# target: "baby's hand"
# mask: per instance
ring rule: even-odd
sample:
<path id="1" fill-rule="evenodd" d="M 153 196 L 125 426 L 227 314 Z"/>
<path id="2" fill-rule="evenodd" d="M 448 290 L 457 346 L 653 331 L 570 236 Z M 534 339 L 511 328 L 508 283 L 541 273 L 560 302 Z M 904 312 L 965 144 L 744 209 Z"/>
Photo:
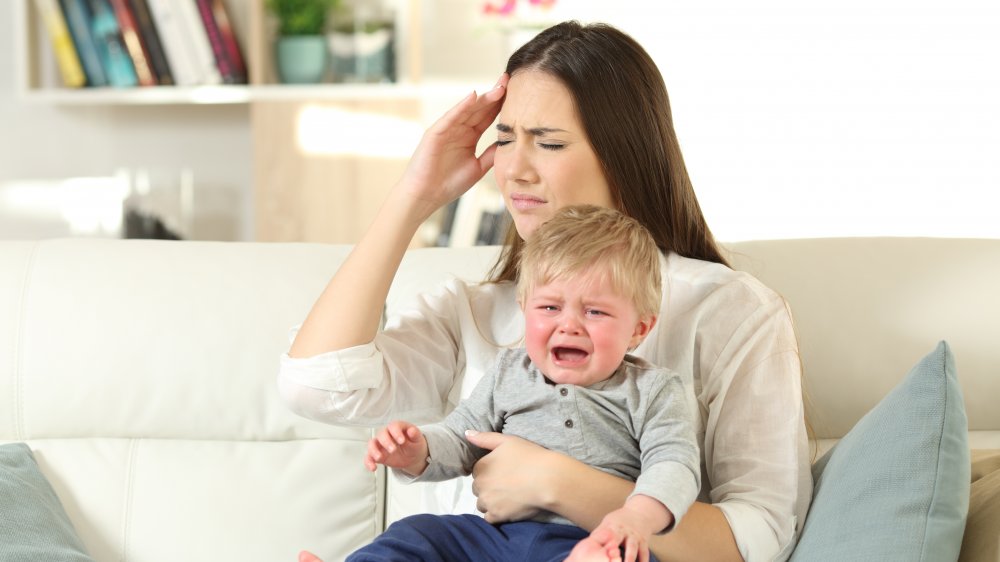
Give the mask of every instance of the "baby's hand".
<path id="1" fill-rule="evenodd" d="M 616 510 L 606 515 L 598 527 L 593 530 L 588 539 L 595 542 L 601 546 L 601 551 L 607 554 L 609 560 L 617 559 L 610 553 L 616 553 L 623 546 L 625 555 L 621 558 L 622 562 L 649 562 L 649 541 L 652 533 L 647 522 L 641 513 L 624 507 Z"/>
<path id="2" fill-rule="evenodd" d="M 377 433 L 375 437 L 370 440 L 364 461 L 366 467 L 371 471 L 376 471 L 376 464 L 382 464 L 388 467 L 400 469 L 413 476 L 419 476 L 426 468 L 427 464 L 428 448 L 426 440 L 418 428 L 413 424 L 403 421 L 393 421 Z"/>
<path id="3" fill-rule="evenodd" d="M 588 536 L 577 543 L 569 555 L 564 562 L 622 562 L 620 550 L 617 545 L 606 547 L 600 543 L 591 536 Z"/>

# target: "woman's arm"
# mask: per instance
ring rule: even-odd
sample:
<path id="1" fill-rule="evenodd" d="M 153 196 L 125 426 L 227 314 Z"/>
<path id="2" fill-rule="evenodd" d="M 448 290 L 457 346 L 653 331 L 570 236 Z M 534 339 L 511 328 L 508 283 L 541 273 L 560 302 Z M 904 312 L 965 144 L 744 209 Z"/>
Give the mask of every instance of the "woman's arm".
<path id="1" fill-rule="evenodd" d="M 471 94 L 448 112 L 426 131 L 401 180 L 392 190 L 366 233 L 339 269 L 315 303 L 298 333 L 289 352 L 289 357 L 307 357 L 371 342 L 377 331 L 382 309 L 392 281 L 412 238 L 421 224 L 435 211 L 464 193 L 492 167 L 495 146 L 491 145 L 480 157 L 475 154 L 479 139 L 498 114 L 505 92 L 506 78 L 504 74 L 493 89 L 481 95 Z"/>
<path id="2" fill-rule="evenodd" d="M 517 437 L 495 433 L 483 433 L 468 437 L 475 445 L 493 451 L 475 465 L 473 490 L 477 496 L 477 506 L 491 523 L 527 518 L 542 510 L 554 512 L 589 530 L 594 529 L 606 514 L 622 506 L 634 487 L 634 483 L 597 470 L 567 456 L 547 450 Z M 741 557 L 727 520 L 721 511 L 712 505 L 695 502 L 673 531 L 665 535 L 653 537 L 649 547 L 661 561 L 742 561 Z"/>

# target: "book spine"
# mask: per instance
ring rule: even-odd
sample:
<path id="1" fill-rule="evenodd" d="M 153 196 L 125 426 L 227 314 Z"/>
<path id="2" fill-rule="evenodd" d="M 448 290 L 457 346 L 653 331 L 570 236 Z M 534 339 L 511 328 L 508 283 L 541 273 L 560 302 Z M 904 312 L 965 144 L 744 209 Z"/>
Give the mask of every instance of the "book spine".
<path id="1" fill-rule="evenodd" d="M 158 79 L 154 73 L 145 48 L 141 40 L 140 34 L 131 10 L 125 0 L 109 0 L 118 23 L 124 45 L 128 54 L 132 60 L 139 84 L 143 86 L 153 86 L 158 84 Z"/>
<path id="2" fill-rule="evenodd" d="M 35 5 L 43 20 L 56 57 L 63 84 L 68 87 L 83 87 L 86 83 L 86 77 L 63 12 L 57 0 L 35 0 Z"/>
<path id="3" fill-rule="evenodd" d="M 91 15 L 86 0 L 59 0 L 62 8 L 72 37 L 85 73 L 88 87 L 102 87 L 108 85 L 108 80 L 100 59 L 95 42 L 90 30 Z"/>
<path id="4" fill-rule="evenodd" d="M 183 23 L 182 27 L 186 32 L 189 43 L 193 49 L 196 65 L 202 84 L 215 85 L 222 83 L 222 77 L 219 71 L 206 28 L 203 23 L 195 0 L 186 0 L 177 2 L 180 18 Z"/>
<path id="5" fill-rule="evenodd" d="M 165 55 L 161 41 L 146 0 L 129 0 L 128 4 L 132 11 L 142 42 L 146 49 L 150 64 L 160 85 L 173 85 L 174 81 L 172 71 Z"/>
<path id="6" fill-rule="evenodd" d="M 163 46 L 164 53 L 171 69 L 175 84 L 182 86 L 198 85 L 202 82 L 196 66 L 193 52 L 187 35 L 179 15 L 176 0 L 146 0 Z"/>
<path id="7" fill-rule="evenodd" d="M 211 0 L 195 0 L 200 18 L 206 32 L 213 54 L 215 62 L 222 79 L 223 83 L 235 83 L 236 77 L 233 70 L 233 66 L 229 59 L 229 55 L 226 48 L 212 10 L 211 4 Z"/>
<path id="8" fill-rule="evenodd" d="M 226 49 L 233 67 L 233 71 L 236 76 L 236 83 L 248 83 L 248 76 L 246 67 L 232 23 L 223 0 L 212 0 L 212 10 Z"/>
<path id="9" fill-rule="evenodd" d="M 91 32 L 95 39 L 100 57 L 111 86 L 120 87 L 129 87 L 137 85 L 138 81 L 133 63 L 125 48 L 118 23 L 110 5 L 107 0 L 90 0 L 91 16 Z"/>

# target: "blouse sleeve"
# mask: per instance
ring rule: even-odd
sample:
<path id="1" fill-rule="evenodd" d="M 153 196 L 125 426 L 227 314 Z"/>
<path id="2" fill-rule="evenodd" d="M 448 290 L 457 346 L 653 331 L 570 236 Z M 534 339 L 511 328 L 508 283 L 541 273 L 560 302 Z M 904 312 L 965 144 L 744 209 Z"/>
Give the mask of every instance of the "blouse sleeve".
<path id="1" fill-rule="evenodd" d="M 386 423 L 392 419 L 406 419 L 415 423 L 424 423 L 439 420 L 446 411 L 450 393 L 465 367 L 462 324 L 468 322 L 472 314 L 467 285 L 454 279 L 436 292 L 420 296 L 415 307 L 389 321 L 372 342 L 307 358 L 292 358 L 286 353 L 281 356 L 278 382 L 280 394 L 291 410 L 305 417 L 332 424 L 374 426 Z"/>
<path id="2" fill-rule="evenodd" d="M 718 341 L 714 351 L 718 356 L 703 376 L 702 403 L 708 409 L 705 427 L 704 452 L 709 499 L 726 515 L 744 560 L 783 560 L 791 553 L 797 531 L 803 522 L 811 495 L 807 434 L 805 430 L 801 386 L 801 366 L 790 311 L 782 298 L 772 293 L 772 298 L 748 303 L 751 313 L 740 316 L 739 305 L 729 309 L 730 337 Z"/>

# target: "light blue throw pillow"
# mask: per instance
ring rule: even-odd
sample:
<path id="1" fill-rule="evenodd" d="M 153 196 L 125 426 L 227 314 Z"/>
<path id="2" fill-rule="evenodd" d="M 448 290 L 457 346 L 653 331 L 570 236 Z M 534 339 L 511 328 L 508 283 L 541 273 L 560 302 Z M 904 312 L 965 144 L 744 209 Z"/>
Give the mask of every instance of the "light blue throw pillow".
<path id="1" fill-rule="evenodd" d="M 29 447 L 23 443 L 0 444 L 0 561 L 33 561 L 94 562 L 93 558 L 87 554 L 54 490 L 41 472 Z"/>
<path id="2" fill-rule="evenodd" d="M 800 540 L 792 556 L 792 561 L 955 561 L 959 556 L 968 508 L 971 475 L 965 407 L 956 375 L 953 355 L 947 343 L 942 341 L 935 350 L 922 359 L 897 386 L 813 467 L 815 486 L 813 499 Z"/>

